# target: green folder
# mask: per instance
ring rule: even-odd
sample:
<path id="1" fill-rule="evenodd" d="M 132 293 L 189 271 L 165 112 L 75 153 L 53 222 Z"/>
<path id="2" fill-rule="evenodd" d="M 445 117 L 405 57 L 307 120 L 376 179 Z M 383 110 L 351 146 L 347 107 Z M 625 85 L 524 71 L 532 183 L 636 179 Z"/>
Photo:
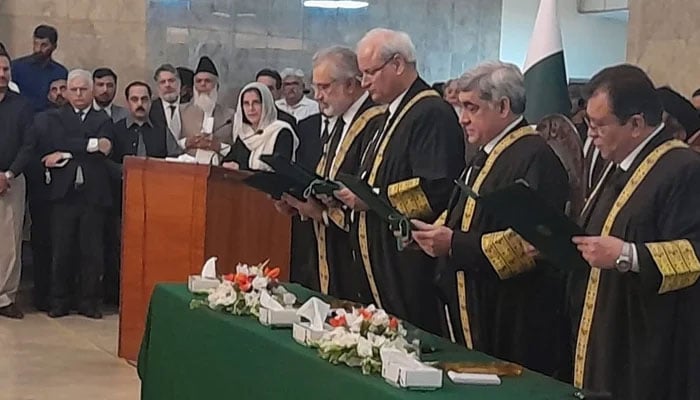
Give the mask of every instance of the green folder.
<path id="1" fill-rule="evenodd" d="M 519 180 L 513 184 L 486 194 L 479 194 L 459 180 L 454 182 L 469 196 L 475 199 L 484 212 L 492 215 L 506 225 L 510 227 L 545 256 L 561 268 L 589 268 L 589 264 L 585 261 L 575 245 L 571 240 L 573 236 L 586 236 L 585 230 L 570 219 L 562 212 L 550 206 L 548 202 L 528 186 L 524 180 Z"/>
<path id="2" fill-rule="evenodd" d="M 316 196 L 322 195 L 333 196 L 333 193 L 341 188 L 339 184 L 308 171 L 294 162 L 283 157 L 277 154 L 271 155 L 262 155 L 260 159 L 274 169 L 276 173 L 283 175 L 299 184 L 305 188 L 305 196 L 313 195 Z"/>

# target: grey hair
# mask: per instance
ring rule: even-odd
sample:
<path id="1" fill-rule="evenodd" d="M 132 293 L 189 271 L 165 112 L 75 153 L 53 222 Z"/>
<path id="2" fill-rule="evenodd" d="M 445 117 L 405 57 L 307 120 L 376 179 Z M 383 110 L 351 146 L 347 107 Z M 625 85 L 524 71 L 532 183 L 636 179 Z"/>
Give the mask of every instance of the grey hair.
<path id="1" fill-rule="evenodd" d="M 496 61 L 490 61 L 481 64 L 463 74 L 459 81 L 459 91 L 472 91 L 477 90 L 480 94 L 480 98 L 486 101 L 493 102 L 498 101 L 503 98 L 508 98 L 510 102 L 511 111 L 516 114 L 521 114 L 525 111 L 526 101 L 526 94 L 523 75 L 519 68 L 513 64 Z"/>
<path id="2" fill-rule="evenodd" d="M 282 70 L 280 74 L 282 79 L 286 79 L 288 77 L 295 77 L 301 80 L 305 79 L 304 78 L 304 74 L 303 70 L 299 69 L 290 68 L 286 68 Z"/>
<path id="3" fill-rule="evenodd" d="M 92 75 L 89 71 L 82 69 L 74 69 L 69 72 L 66 81 L 68 85 L 72 81 L 81 78 L 86 80 L 88 83 L 88 85 L 91 89 L 93 86 L 93 82 Z"/>
<path id="4" fill-rule="evenodd" d="M 171 64 L 165 63 L 167 64 L 163 64 L 156 69 L 154 73 L 154 81 L 158 82 L 159 76 L 162 72 L 169 72 L 175 75 L 176 79 L 176 80 L 180 81 L 180 77 L 178 72 L 176 68 Z"/>
<path id="5" fill-rule="evenodd" d="M 333 70 L 332 71 L 332 78 L 336 80 L 359 80 L 362 74 L 359 68 L 356 53 L 350 48 L 342 46 L 332 46 L 318 51 L 313 57 L 313 67 L 315 68 L 323 62 L 328 60 L 332 61 Z"/>
<path id="6" fill-rule="evenodd" d="M 402 56 L 407 63 L 415 64 L 417 59 L 415 47 L 409 35 L 405 32 L 392 30 L 384 28 L 374 28 L 365 34 L 365 35 L 358 43 L 358 48 L 365 44 L 365 42 L 374 38 L 381 38 L 380 56 L 383 60 L 387 60 L 397 54 Z"/>

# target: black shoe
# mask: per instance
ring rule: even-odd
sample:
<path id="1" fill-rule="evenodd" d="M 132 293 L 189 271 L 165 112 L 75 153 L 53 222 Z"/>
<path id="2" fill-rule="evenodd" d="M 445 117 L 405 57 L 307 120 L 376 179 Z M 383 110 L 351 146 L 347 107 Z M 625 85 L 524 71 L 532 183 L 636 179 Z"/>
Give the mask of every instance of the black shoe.
<path id="1" fill-rule="evenodd" d="M 95 319 L 102 319 L 103 315 L 97 307 L 87 307 L 79 309 L 79 314 L 80 314 L 88 318 Z"/>
<path id="2" fill-rule="evenodd" d="M 13 319 L 23 319 L 24 315 L 20 309 L 13 303 L 10 304 L 4 307 L 0 308 L 0 316 L 2 316 Z"/>
<path id="3" fill-rule="evenodd" d="M 48 312 L 50 308 L 48 304 L 45 302 L 36 302 L 35 301 L 34 306 L 38 311 L 44 312 Z"/>
<path id="4" fill-rule="evenodd" d="M 49 310 L 48 315 L 51 318 L 58 318 L 63 317 L 69 315 L 69 311 L 64 308 L 53 308 Z"/>

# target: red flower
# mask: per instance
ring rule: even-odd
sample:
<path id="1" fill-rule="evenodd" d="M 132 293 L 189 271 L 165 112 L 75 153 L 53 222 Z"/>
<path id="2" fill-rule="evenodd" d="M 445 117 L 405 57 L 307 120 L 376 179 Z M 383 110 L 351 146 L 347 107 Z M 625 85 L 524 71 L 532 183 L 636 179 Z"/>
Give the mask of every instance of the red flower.
<path id="1" fill-rule="evenodd" d="M 234 278 L 234 282 L 239 286 L 241 286 L 248 283 L 248 276 L 244 274 L 240 273 L 237 273 Z"/>
<path id="2" fill-rule="evenodd" d="M 263 272 L 264 276 L 272 280 L 277 279 L 280 275 L 281 272 L 279 267 L 272 268 L 266 267 L 263 270 Z"/>
<path id="3" fill-rule="evenodd" d="M 397 318 L 393 317 L 391 317 L 389 323 L 389 328 L 392 330 L 397 330 L 399 325 L 399 322 Z"/>
<path id="4" fill-rule="evenodd" d="M 369 311 L 364 308 L 360 308 L 359 312 L 362 316 L 364 320 L 369 320 L 372 318 L 373 314 L 373 313 Z"/>
<path id="5" fill-rule="evenodd" d="M 248 282 L 247 282 L 243 284 L 239 284 L 238 286 L 241 291 L 246 293 L 252 290 L 252 283 Z"/>
<path id="6" fill-rule="evenodd" d="M 341 327 L 346 326 L 347 323 L 345 315 L 341 316 L 337 316 L 331 319 L 329 322 L 330 325 L 335 328 L 337 327 Z"/>

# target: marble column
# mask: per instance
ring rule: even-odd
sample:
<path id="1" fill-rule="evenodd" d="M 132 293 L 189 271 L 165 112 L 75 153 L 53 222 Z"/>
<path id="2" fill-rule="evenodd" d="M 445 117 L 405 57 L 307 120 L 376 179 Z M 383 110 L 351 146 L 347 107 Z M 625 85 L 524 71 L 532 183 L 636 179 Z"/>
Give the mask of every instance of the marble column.
<path id="1" fill-rule="evenodd" d="M 700 26 L 696 18 L 700 13 L 700 0 L 667 0 L 663 1 L 643 0 L 629 0 L 629 16 L 627 60 L 642 67 L 647 71 L 658 86 L 668 85 L 688 96 L 700 86 L 700 76 L 698 72 L 698 60 L 700 60 Z"/>
<path id="2" fill-rule="evenodd" d="M 59 35 L 58 49 L 53 56 L 68 68 L 83 68 L 89 70 L 104 66 L 112 68 L 119 77 L 119 87 L 116 99 L 118 103 L 124 103 L 122 89 L 132 80 L 150 80 L 151 66 L 147 64 L 146 19 L 146 0 L 1 0 L 0 5 L 0 40 L 4 41 L 13 58 L 17 58 L 31 52 L 33 30 L 37 25 L 46 24 L 56 27 Z"/>

